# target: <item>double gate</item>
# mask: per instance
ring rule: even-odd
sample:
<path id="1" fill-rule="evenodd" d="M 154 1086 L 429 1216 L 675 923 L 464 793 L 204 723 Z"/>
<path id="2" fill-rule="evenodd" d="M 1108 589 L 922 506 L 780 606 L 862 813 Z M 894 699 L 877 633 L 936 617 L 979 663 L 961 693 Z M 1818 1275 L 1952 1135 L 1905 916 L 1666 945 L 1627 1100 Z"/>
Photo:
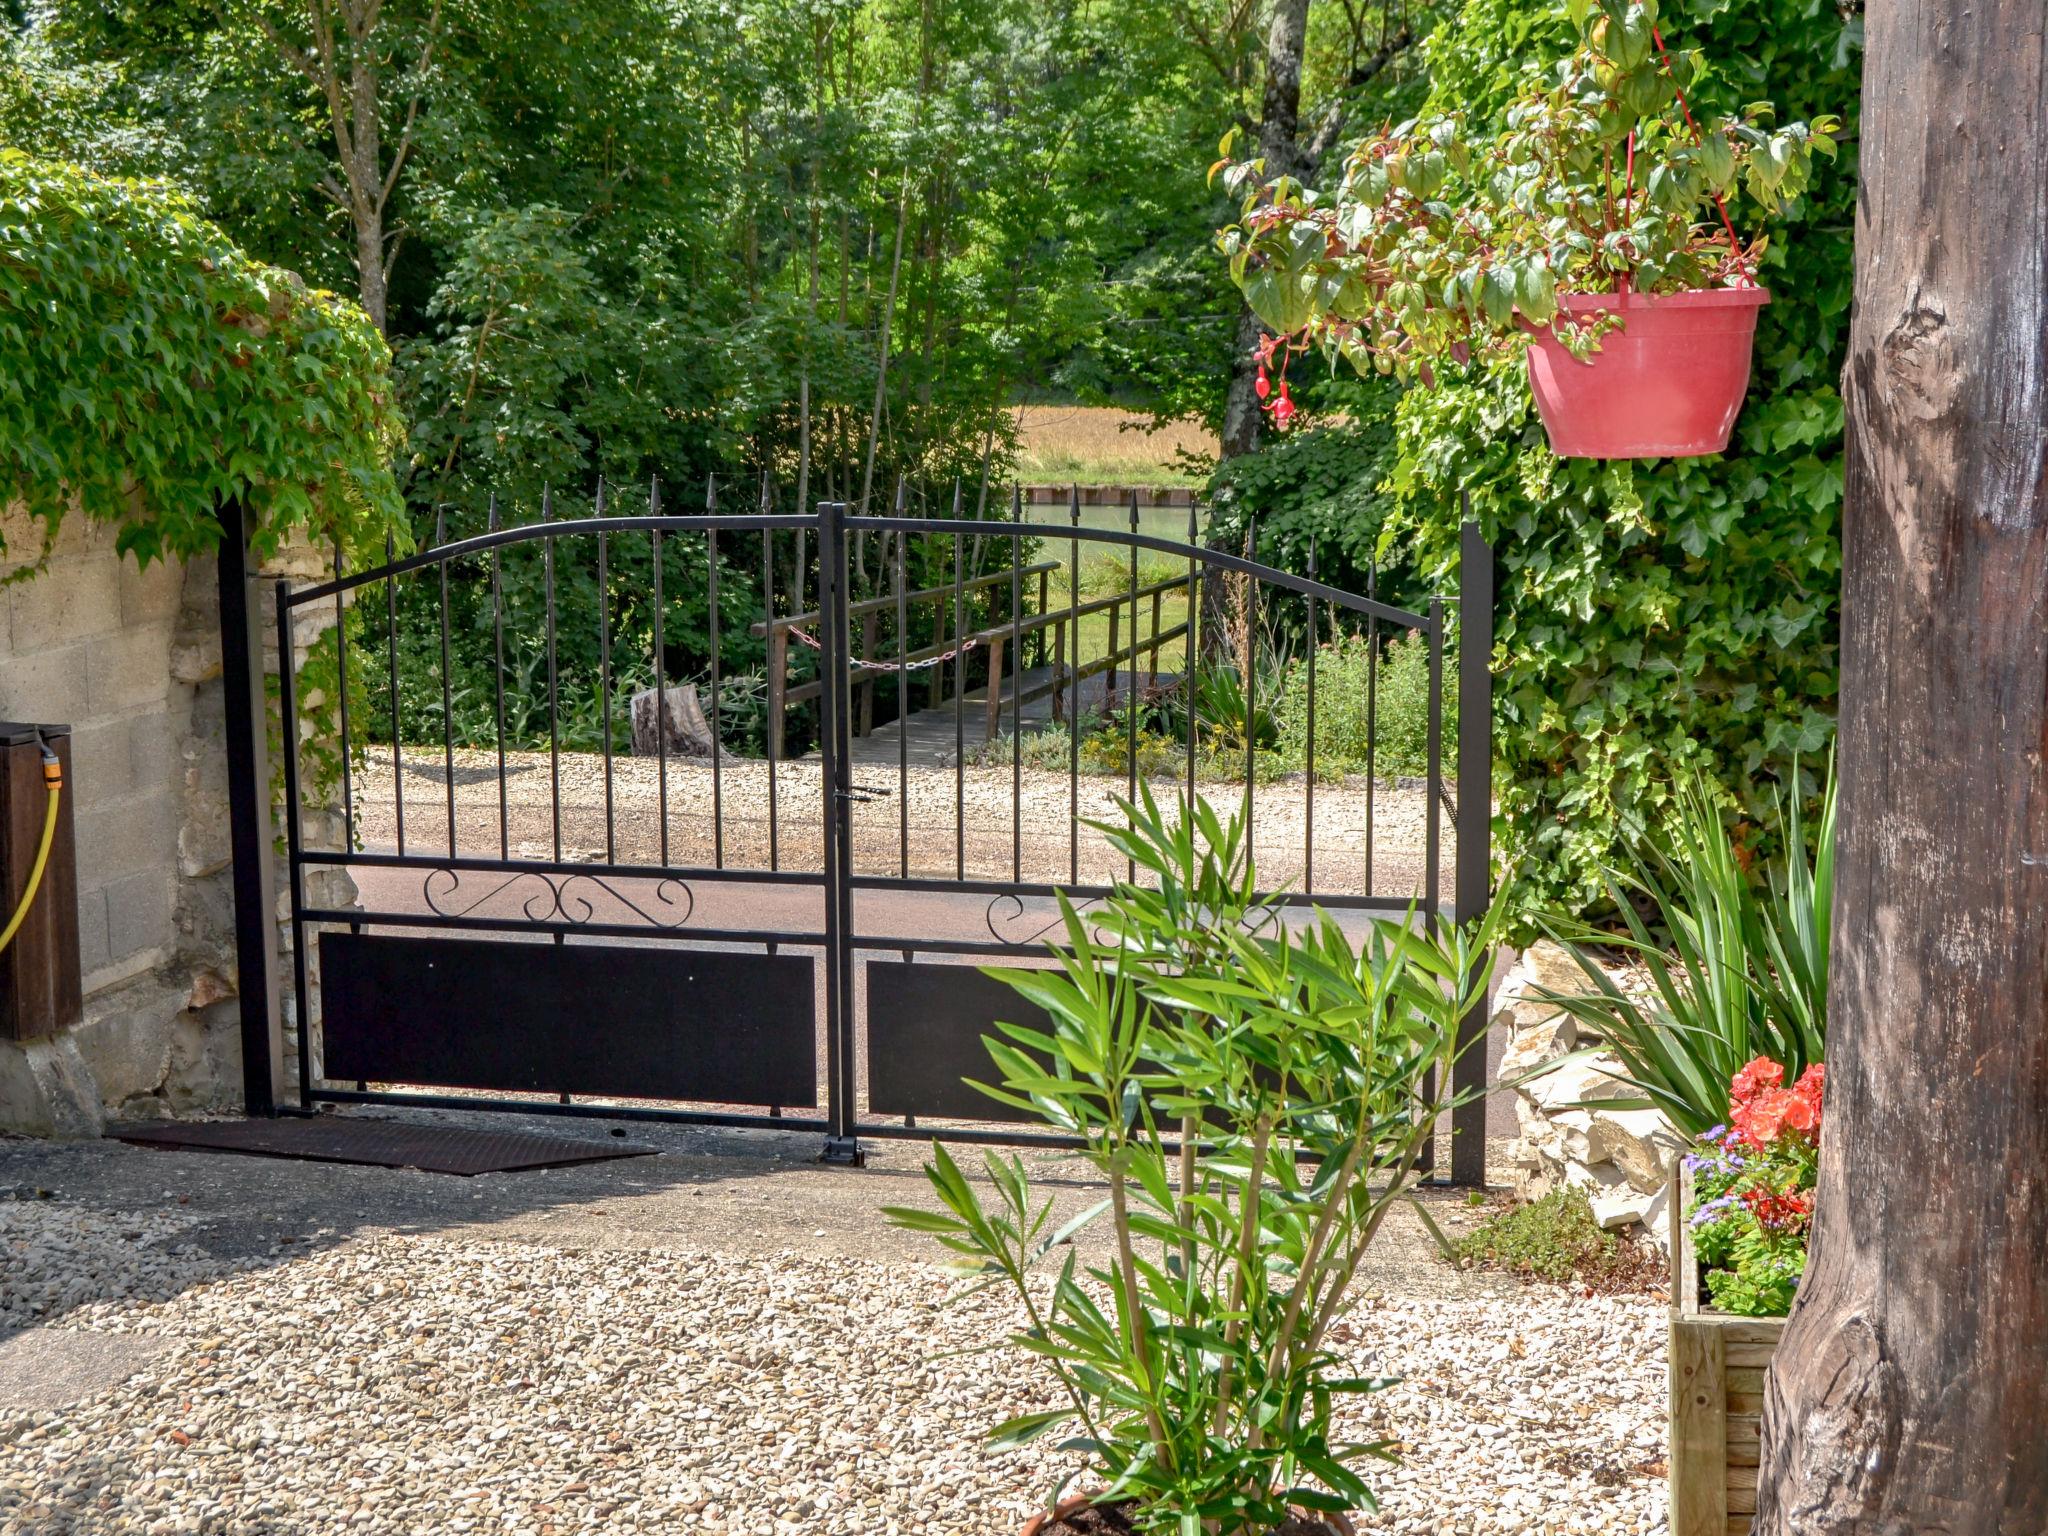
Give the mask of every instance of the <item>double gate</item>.
<path id="1" fill-rule="evenodd" d="M 863 1137 L 1044 1141 L 962 1080 L 987 1073 L 982 1037 L 1026 1005 L 977 967 L 1042 958 L 1061 892 L 1085 906 L 1132 872 L 1086 824 L 1145 783 L 1169 806 L 1199 794 L 1248 816 L 1262 885 L 1344 916 L 1469 920 L 1488 902 L 1491 553 L 1468 523 L 1460 590 L 1415 612 L 1195 543 L 1141 526 L 1061 524 L 848 511 L 665 514 L 653 489 L 642 512 L 620 516 L 602 488 L 588 515 L 500 526 L 311 586 L 275 583 L 275 653 L 320 658 L 282 667 L 276 699 L 265 701 L 260 590 L 231 531 L 220 556 L 247 1083 L 251 1112 L 379 1103 L 664 1120 L 819 1132 L 827 1161 L 860 1162 Z M 1426 676 L 1424 761 L 1398 776 L 1379 763 L 1381 659 L 1395 646 Z M 758 673 L 735 679 L 722 658 L 759 636 L 776 667 L 813 657 L 815 683 L 773 687 L 775 723 L 762 718 Z M 277 977 L 264 786 L 282 785 L 289 979 Z M 1458 1112 L 1452 1176 L 1484 1179 L 1483 1105 Z M 782 729 L 784 698 L 816 698 L 815 740 Z M 1364 726 L 1333 776 L 1330 710 Z M 690 706 L 677 688 L 679 654 L 708 658 Z M 1445 718 L 1446 658 L 1456 662 L 1457 719 Z M 1305 762 L 1275 757 L 1277 736 L 1291 730 Z M 1458 1069 L 1483 1083 L 1483 1048 Z"/>

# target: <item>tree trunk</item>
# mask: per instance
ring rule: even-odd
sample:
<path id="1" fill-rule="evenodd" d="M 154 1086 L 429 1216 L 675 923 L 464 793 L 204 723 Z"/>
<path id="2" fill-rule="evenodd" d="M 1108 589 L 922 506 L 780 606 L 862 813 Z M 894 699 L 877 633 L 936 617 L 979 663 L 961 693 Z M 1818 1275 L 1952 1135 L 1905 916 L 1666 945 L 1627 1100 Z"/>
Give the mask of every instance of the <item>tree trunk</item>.
<path id="1" fill-rule="evenodd" d="M 1276 0 L 1268 20 L 1264 86 L 1257 140 L 1268 178 L 1297 173 L 1300 153 L 1298 142 L 1302 67 L 1310 0 Z M 1247 305 L 1241 308 L 1232 345 L 1232 369 L 1220 447 L 1221 457 L 1228 459 L 1256 451 L 1259 439 L 1260 405 L 1255 392 L 1256 368 L 1252 353 L 1261 335 L 1261 326 Z"/>
<path id="2" fill-rule="evenodd" d="M 1232 368 L 1220 441 L 1220 456 L 1225 460 L 1255 452 L 1259 444 L 1261 421 L 1261 407 L 1256 392 L 1256 368 L 1252 353 L 1261 336 L 1262 326 L 1248 306 L 1240 309 L 1232 343 Z"/>
<path id="3" fill-rule="evenodd" d="M 868 514 L 877 451 L 887 398 L 886 391 L 892 326 L 902 266 L 905 225 L 907 221 L 911 186 L 909 173 L 906 169 L 897 210 L 894 250 L 887 294 L 877 347 L 877 372 L 864 469 L 858 506 L 860 515 Z"/>
<path id="4" fill-rule="evenodd" d="M 359 274 L 359 300 L 369 319 L 380 334 L 388 334 L 388 279 L 382 209 L 366 202 L 358 205 L 352 216 L 356 238 L 356 261 Z"/>
<path id="5" fill-rule="evenodd" d="M 1758 1532 L 2037 1536 L 2048 1529 L 2048 857 L 2048 223 L 2048 54 L 2040 0 L 1984 0 L 1972 7 L 1871 0 L 1867 28 L 1855 308 L 1845 392 L 1849 427 L 1844 529 L 1841 795 L 1824 1146 L 1810 1264 L 1766 1387 Z"/>

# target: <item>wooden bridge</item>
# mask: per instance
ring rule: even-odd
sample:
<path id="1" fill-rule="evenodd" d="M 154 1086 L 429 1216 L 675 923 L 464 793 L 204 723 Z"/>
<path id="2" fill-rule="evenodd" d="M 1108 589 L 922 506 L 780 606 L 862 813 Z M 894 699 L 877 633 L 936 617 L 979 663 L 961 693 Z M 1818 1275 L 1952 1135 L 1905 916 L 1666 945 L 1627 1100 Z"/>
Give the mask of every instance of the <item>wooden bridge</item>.
<path id="1" fill-rule="evenodd" d="M 1120 675 L 1128 686 L 1143 671 L 1148 686 L 1177 681 L 1178 673 L 1161 674 L 1161 653 L 1189 635 L 1189 619 L 1162 630 L 1163 602 L 1170 592 L 1187 592 L 1189 615 L 1198 611 L 1199 577 L 1193 574 L 1142 584 L 1132 590 L 1052 608 L 1048 599 L 1057 561 L 1039 561 L 1014 571 L 1020 596 L 1035 587 L 1036 609 L 975 627 L 966 624 L 969 595 L 1013 582 L 1008 568 L 917 591 L 873 597 L 847 606 L 856 641 L 851 652 L 854 756 L 896 759 L 899 732 L 907 733 L 913 761 L 945 766 L 1007 729 L 1034 729 L 1103 707 L 1118 691 Z M 790 643 L 814 647 L 820 612 L 814 609 L 755 624 L 750 632 L 767 640 L 768 757 L 783 759 L 788 706 L 819 697 L 821 681 L 789 682 Z M 906 704 L 915 697 L 921 673 L 927 703 L 878 728 L 874 724 L 876 684 L 886 677 L 901 677 Z M 936 605 L 935 639 L 899 655 L 908 612 L 922 604 Z M 1099 655 L 1081 659 L 1081 621 L 1106 613 L 1107 641 Z M 988 652 L 987 683 L 967 687 L 967 657 L 978 648 Z M 895 635 L 883 637 L 886 616 L 895 616 Z M 1140 626 L 1149 605 L 1150 629 Z"/>

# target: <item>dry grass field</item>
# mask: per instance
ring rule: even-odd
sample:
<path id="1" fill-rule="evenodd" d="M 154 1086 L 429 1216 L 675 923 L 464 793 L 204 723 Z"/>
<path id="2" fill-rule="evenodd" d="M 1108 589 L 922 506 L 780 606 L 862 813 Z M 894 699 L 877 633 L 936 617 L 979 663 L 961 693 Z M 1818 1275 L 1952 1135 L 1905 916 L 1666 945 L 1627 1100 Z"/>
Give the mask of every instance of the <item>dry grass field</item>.
<path id="1" fill-rule="evenodd" d="M 1116 409 L 1061 405 L 1025 405 L 1018 408 L 1021 448 L 1017 470 L 1022 481 L 1159 486 L 1194 484 L 1203 478 L 1180 458 L 1183 453 L 1214 457 L 1218 441 L 1199 423 L 1182 421 L 1151 432 L 1146 418 Z"/>

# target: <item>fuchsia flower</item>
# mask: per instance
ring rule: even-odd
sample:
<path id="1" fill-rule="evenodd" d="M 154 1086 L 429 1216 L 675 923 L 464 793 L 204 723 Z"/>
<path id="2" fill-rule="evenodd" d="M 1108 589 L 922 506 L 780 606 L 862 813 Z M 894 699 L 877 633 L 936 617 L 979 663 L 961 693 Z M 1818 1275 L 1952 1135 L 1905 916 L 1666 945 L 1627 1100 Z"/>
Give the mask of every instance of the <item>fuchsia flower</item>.
<path id="1" fill-rule="evenodd" d="M 1271 406 L 1276 429 L 1285 432 L 1296 408 L 1291 399 L 1287 382 L 1282 378 L 1278 397 Z"/>

